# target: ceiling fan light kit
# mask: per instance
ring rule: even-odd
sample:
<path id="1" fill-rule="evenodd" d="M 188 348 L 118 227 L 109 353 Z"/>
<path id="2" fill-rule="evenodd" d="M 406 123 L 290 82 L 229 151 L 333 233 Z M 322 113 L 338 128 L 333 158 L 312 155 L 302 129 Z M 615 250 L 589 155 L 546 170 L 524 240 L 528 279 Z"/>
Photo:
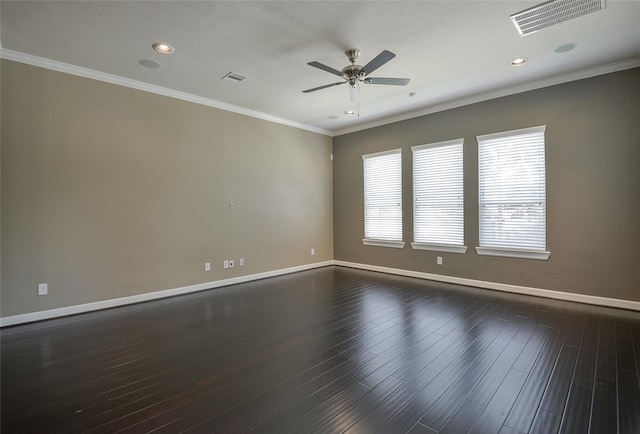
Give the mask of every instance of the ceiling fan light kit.
<path id="1" fill-rule="evenodd" d="M 343 81 L 333 83 L 305 90 L 303 92 L 308 93 L 335 86 L 349 83 L 350 89 L 351 100 L 355 101 L 360 98 L 358 88 L 360 83 L 371 84 L 405 86 L 409 83 L 410 79 L 406 78 L 372 77 L 367 76 L 394 58 L 395 54 L 387 50 L 384 50 L 368 63 L 364 66 L 356 64 L 360 52 L 357 48 L 344 51 L 350 63 L 339 71 L 331 67 L 316 61 L 308 62 L 309 65 L 341 77 Z"/>

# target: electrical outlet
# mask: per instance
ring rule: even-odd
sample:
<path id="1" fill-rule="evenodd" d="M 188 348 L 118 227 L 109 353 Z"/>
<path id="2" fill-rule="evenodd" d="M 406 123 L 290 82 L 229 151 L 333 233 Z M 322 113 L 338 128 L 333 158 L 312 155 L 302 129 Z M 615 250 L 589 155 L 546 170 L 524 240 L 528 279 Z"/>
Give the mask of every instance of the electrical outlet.
<path id="1" fill-rule="evenodd" d="M 48 284 L 46 283 L 42 283 L 38 284 L 38 295 L 42 296 L 44 295 L 48 295 Z"/>
<path id="2" fill-rule="evenodd" d="M 229 268 L 229 260 L 224 260 L 223 265 L 224 268 L 227 269 Z"/>
<path id="3" fill-rule="evenodd" d="M 245 259 L 241 258 L 239 260 L 239 266 L 244 266 L 244 260 Z"/>
<path id="4" fill-rule="evenodd" d="M 437 256 L 437 265 L 443 265 L 443 258 L 441 256 Z"/>
<path id="5" fill-rule="evenodd" d="M 315 248 L 311 248 L 311 255 L 314 256 L 315 254 Z"/>
<path id="6" fill-rule="evenodd" d="M 235 208 L 235 203 L 233 202 L 229 202 L 229 208 L 230 210 L 234 210 Z"/>
<path id="7" fill-rule="evenodd" d="M 211 270 L 211 264 L 210 262 L 206 262 L 204 265 L 204 271 L 206 272 L 210 272 Z"/>
<path id="8" fill-rule="evenodd" d="M 229 263 L 229 268 L 234 268 L 234 260 L 230 260 L 228 261 Z"/>

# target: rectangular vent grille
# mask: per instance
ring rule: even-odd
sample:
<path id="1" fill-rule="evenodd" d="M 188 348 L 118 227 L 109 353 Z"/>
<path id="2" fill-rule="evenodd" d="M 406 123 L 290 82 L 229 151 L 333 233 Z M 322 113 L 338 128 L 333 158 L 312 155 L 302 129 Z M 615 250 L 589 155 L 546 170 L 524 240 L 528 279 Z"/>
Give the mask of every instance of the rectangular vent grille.
<path id="1" fill-rule="evenodd" d="M 221 78 L 223 79 L 223 80 L 235 83 L 239 83 L 246 79 L 246 77 L 232 72 L 230 72 Z"/>
<path id="2" fill-rule="evenodd" d="M 606 0 L 553 0 L 515 14 L 510 17 L 522 37 L 536 32 L 540 30 L 575 18 L 605 9 L 606 5 Z"/>

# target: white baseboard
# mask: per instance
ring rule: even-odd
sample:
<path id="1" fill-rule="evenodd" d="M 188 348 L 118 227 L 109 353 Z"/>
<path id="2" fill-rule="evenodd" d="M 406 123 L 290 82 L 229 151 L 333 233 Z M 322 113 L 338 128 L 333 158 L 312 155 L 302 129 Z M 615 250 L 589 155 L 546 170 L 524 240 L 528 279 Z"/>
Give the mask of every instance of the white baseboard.
<path id="1" fill-rule="evenodd" d="M 321 262 L 237 277 L 164 290 L 107 300 L 59 308 L 4 317 L 0 318 L 0 327 L 15 325 L 54 318 L 109 308 L 131 304 L 163 298 L 200 291 L 272 277 L 333 265 L 333 260 Z"/>
<path id="2" fill-rule="evenodd" d="M 181 287 L 131 296 L 72 306 L 5 317 L 0 318 L 0 327 L 15 325 L 104 309 L 158 299 L 236 284 L 318 268 L 334 265 L 409 277 L 455 284 L 519 294 L 609 307 L 640 311 L 640 302 L 636 301 L 587 295 L 485 281 L 379 266 L 335 260 L 321 262 L 232 278 Z"/>
<path id="3" fill-rule="evenodd" d="M 475 287 L 513 293 L 554 299 L 595 305 L 640 311 L 640 302 L 636 301 L 595 296 L 544 289 L 470 279 L 408 270 L 335 260 L 333 265 L 404 276 L 455 284 Z"/>

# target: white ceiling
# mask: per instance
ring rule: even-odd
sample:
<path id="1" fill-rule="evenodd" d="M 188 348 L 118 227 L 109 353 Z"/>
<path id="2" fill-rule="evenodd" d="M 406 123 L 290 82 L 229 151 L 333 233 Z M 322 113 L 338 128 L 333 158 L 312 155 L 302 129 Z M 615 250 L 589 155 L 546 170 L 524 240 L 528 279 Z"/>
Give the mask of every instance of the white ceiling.
<path id="1" fill-rule="evenodd" d="M 542 1 L 383 1 L 254 1 L 197 2 L 149 1 L 1 1 L 1 38 L 3 57 L 23 53 L 190 94 L 250 112 L 258 112 L 297 124 L 338 134 L 452 105 L 461 101 L 470 101 L 561 81 L 590 74 L 640 65 L 640 1 L 607 0 L 606 9 L 521 38 L 509 17 Z M 398 56 L 377 70 L 372 76 L 412 78 L 408 86 L 361 85 L 360 118 L 343 114 L 347 110 L 358 110 L 350 100 L 348 86 L 337 86 L 305 95 L 302 90 L 338 81 L 338 77 L 306 64 L 315 60 L 339 70 L 349 63 L 343 51 L 354 47 L 361 50 L 359 62 L 363 66 L 385 48 Z M 170 43 L 177 51 L 164 56 L 152 50 L 151 44 L 157 41 Z M 249 78 L 237 85 L 220 79 L 231 71 Z M 554 49 L 569 42 L 578 44 L 574 50 L 556 55 Z M 162 68 L 148 69 L 138 63 L 142 58 L 160 62 Z M 525 65 L 513 68 L 509 62 L 518 56 L 529 59 Z"/>

